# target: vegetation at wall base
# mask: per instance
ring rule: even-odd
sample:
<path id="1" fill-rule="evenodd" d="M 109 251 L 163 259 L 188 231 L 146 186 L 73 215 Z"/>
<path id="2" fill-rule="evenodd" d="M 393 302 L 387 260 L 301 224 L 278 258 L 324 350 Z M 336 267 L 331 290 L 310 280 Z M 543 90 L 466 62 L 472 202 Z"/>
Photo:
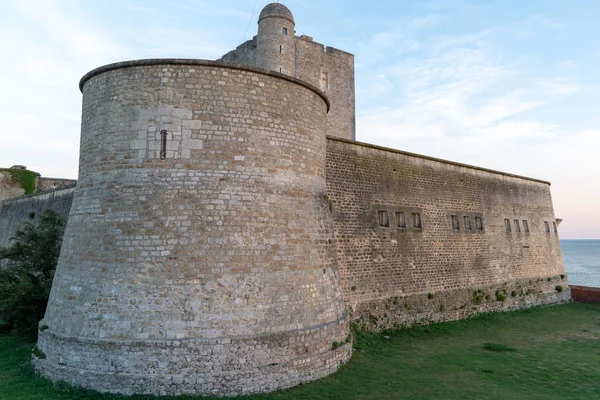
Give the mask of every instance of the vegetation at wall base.
<path id="1" fill-rule="evenodd" d="M 509 313 L 483 314 L 467 320 L 401 329 L 382 333 L 354 331 L 354 355 L 350 362 L 336 374 L 316 382 L 281 392 L 243 397 L 238 400 L 313 400 L 342 399 L 346 400 L 405 399 L 585 399 L 599 398 L 600 389 L 600 364 L 597 359 L 600 349 L 600 304 L 569 303 L 565 305 L 533 309 Z M 35 345 L 17 337 L 0 336 L 0 399 L 89 400 L 157 400 L 151 396 L 123 396 L 97 393 L 70 387 L 64 384 L 54 385 L 34 374 L 29 359 Z M 176 399 L 197 399 L 198 397 L 184 396 Z"/>
<path id="2" fill-rule="evenodd" d="M 33 171 L 18 169 L 5 169 L 10 174 L 12 181 L 18 184 L 25 190 L 25 194 L 30 194 L 35 192 L 36 186 L 37 174 Z"/>
<path id="3" fill-rule="evenodd" d="M 60 250 L 64 228 L 64 223 L 56 213 L 47 209 L 39 218 L 36 225 L 26 221 L 11 240 L 11 246 L 5 249 L 0 249 L 0 261 L 3 265 L 0 269 L 0 332 L 10 332 L 14 334 L 25 335 L 33 339 L 37 337 L 38 323 L 44 315 Z"/>

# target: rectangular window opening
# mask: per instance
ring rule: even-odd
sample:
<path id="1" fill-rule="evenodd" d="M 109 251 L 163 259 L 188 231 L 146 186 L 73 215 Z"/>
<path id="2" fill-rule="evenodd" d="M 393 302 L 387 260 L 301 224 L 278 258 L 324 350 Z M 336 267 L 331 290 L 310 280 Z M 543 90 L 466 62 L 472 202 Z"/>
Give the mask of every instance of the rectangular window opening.
<path id="1" fill-rule="evenodd" d="M 557 233 L 557 225 L 555 221 L 553 221 L 553 229 L 554 233 Z"/>
<path id="2" fill-rule="evenodd" d="M 505 226 L 506 232 L 511 232 L 511 226 L 510 219 L 504 219 Z"/>
<path id="3" fill-rule="evenodd" d="M 284 46 L 280 45 L 280 54 L 283 54 L 283 47 Z"/>
<path id="4" fill-rule="evenodd" d="M 516 232 L 520 232 L 521 231 L 520 228 L 520 224 L 518 219 L 514 219 L 514 223 L 515 229 Z"/>
<path id="5" fill-rule="evenodd" d="M 417 229 L 421 229 L 422 228 L 421 219 L 421 214 L 419 213 L 412 213 L 413 225 L 413 227 Z"/>
<path id="6" fill-rule="evenodd" d="M 475 219 L 476 229 L 480 231 L 484 230 L 483 229 L 482 218 L 476 216 Z"/>
<path id="7" fill-rule="evenodd" d="M 452 226 L 453 230 L 457 230 L 456 231 L 460 230 L 460 223 L 457 215 L 453 215 L 451 216 L 452 220 Z"/>
<path id="8" fill-rule="evenodd" d="M 471 220 L 470 216 L 463 216 L 464 224 L 466 230 L 472 230 L 471 221 Z"/>
<path id="9" fill-rule="evenodd" d="M 165 159 L 166 158 L 167 138 L 167 130 L 161 130 L 160 133 L 161 137 L 160 148 L 160 157 L 161 159 Z"/>
<path id="10" fill-rule="evenodd" d="M 527 220 L 522 220 L 523 227 L 523 231 L 526 233 L 529 233 L 529 229 L 528 222 Z"/>
<path id="11" fill-rule="evenodd" d="M 283 27 L 282 30 L 282 32 L 284 35 L 288 35 L 288 29 L 285 27 Z"/>
<path id="12" fill-rule="evenodd" d="M 378 216 L 379 226 L 384 227 L 389 227 L 389 221 L 388 212 L 384 210 L 379 210 L 378 212 Z"/>
<path id="13" fill-rule="evenodd" d="M 406 222 L 405 213 L 403 212 L 396 212 L 396 216 L 398 227 L 404 229 L 406 228 Z"/>
<path id="14" fill-rule="evenodd" d="M 548 221 L 544 221 L 545 229 L 545 230 L 548 234 L 550 232 L 550 228 L 549 223 Z"/>
<path id="15" fill-rule="evenodd" d="M 328 72 L 321 72 L 321 88 L 324 90 L 328 89 Z"/>

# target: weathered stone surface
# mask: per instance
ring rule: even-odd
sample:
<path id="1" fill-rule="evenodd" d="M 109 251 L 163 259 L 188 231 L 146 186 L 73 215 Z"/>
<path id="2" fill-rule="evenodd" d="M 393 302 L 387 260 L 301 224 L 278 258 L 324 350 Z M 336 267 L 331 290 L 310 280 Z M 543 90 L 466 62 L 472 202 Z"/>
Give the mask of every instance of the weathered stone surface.
<path id="1" fill-rule="evenodd" d="M 327 117 L 326 135 L 355 140 L 355 100 L 354 55 L 313 41 L 311 37 L 294 35 L 294 21 L 290 10 L 282 4 L 272 3 L 265 7 L 266 12 L 260 14 L 258 25 L 258 34 L 251 40 L 247 41 L 221 57 L 218 61 L 239 65 L 252 66 L 285 74 L 309 83 L 323 91 L 330 99 L 331 109 Z"/>
<path id="2" fill-rule="evenodd" d="M 328 198 L 332 201 L 338 260 L 345 300 L 353 312 L 353 319 L 373 329 L 388 327 L 395 324 L 408 324 L 421 320 L 444 320 L 462 317 L 476 311 L 506 309 L 569 299 L 569 293 L 555 294 L 557 280 L 566 288 L 567 284 L 558 236 L 551 222 L 555 220 L 548 183 L 540 181 L 339 139 L 328 138 L 327 159 Z M 473 304 L 470 299 L 473 291 L 486 289 L 483 302 Z M 378 215 L 379 211 L 387 213 L 389 226 L 379 226 Z M 414 212 L 420 214 L 421 228 L 415 228 L 411 219 Z M 496 301 L 495 290 L 505 291 L 506 301 Z M 404 213 L 407 227 L 400 227 L 397 213 Z M 459 230 L 453 229 L 452 215 L 459 217 Z M 511 298 L 512 291 L 527 293 L 526 297 Z M 389 298 L 406 306 L 390 308 Z M 505 218 L 510 220 L 511 232 L 506 231 Z M 481 218 L 481 230 L 476 227 L 475 217 Z M 527 221 L 529 231 L 525 233 L 523 221 Z M 465 218 L 471 221 L 471 230 L 465 224 Z M 434 296 L 435 301 L 422 301 L 429 296 Z M 369 319 L 378 321 L 372 324 L 364 323 Z M 552 228 L 546 232 L 545 221 Z M 515 220 L 519 220 L 519 232 L 516 228 Z M 484 301 L 487 294 L 493 301 Z"/>
<path id="3" fill-rule="evenodd" d="M 11 245 L 10 239 L 15 235 L 16 231 L 22 227 L 24 222 L 28 221 L 35 223 L 36 220 L 45 210 L 50 209 L 57 213 L 65 222 L 67 221 L 72 201 L 75 188 L 71 185 L 63 188 L 51 190 L 35 194 L 20 197 L 4 201 L 0 203 L 0 249 Z M 33 220 L 30 216 L 34 216 Z"/>
<path id="4" fill-rule="evenodd" d="M 348 314 L 343 303 L 333 240 L 333 223 L 325 192 L 325 120 L 328 104 L 321 94 L 288 78 L 198 61 L 164 61 L 117 64 L 87 76 L 84 85 L 80 173 L 52 291 L 38 345 L 48 358 L 36 361 L 39 370 L 48 377 L 99 390 L 124 393 L 233 395 L 274 390 L 319 378 L 335 371 L 351 354 L 350 344 L 332 351 L 332 342 L 344 343 L 348 337 Z M 166 155 L 160 156 L 162 130 L 167 130 Z"/>
<path id="5" fill-rule="evenodd" d="M 285 6 L 278 4 L 265 7 L 257 37 L 222 57 L 221 61 L 246 67 L 195 60 L 142 60 L 106 66 L 87 74 L 81 82 L 84 95 L 79 184 L 75 193 L 61 256 L 38 346 L 48 357 L 34 361 L 45 376 L 102 391 L 125 393 L 233 395 L 272 391 L 329 375 L 350 357 L 348 319 L 369 330 L 462 318 L 477 312 L 505 310 L 568 301 L 570 294 L 562 260 L 548 183 L 537 180 L 355 142 L 354 137 L 354 76 L 352 55 L 293 35 L 293 18 Z"/>

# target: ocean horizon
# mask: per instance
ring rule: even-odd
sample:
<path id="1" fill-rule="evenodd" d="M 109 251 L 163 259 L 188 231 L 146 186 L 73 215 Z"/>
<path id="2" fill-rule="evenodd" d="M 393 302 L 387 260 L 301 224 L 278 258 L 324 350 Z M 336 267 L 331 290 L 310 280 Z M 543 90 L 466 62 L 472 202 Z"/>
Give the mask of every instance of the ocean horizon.
<path id="1" fill-rule="evenodd" d="M 565 268 L 567 275 L 569 284 L 594 287 L 600 287 L 600 240 L 596 239 L 566 239 L 560 241 Z"/>

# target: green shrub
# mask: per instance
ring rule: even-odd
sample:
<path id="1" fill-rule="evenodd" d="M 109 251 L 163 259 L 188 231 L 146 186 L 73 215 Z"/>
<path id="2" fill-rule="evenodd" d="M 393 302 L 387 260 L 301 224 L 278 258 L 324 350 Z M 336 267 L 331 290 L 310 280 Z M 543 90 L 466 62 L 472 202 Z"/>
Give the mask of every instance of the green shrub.
<path id="1" fill-rule="evenodd" d="M 563 280 L 565 277 L 565 275 L 563 274 L 560 275 L 561 280 Z"/>
<path id="2" fill-rule="evenodd" d="M 516 297 L 517 296 L 517 292 L 513 290 L 511 293 L 511 297 Z"/>
<path id="3" fill-rule="evenodd" d="M 0 261 L 2 265 L 0 272 L 0 318 L 3 322 L 3 330 L 35 339 L 38 331 L 38 324 L 44 315 L 61 246 L 64 224 L 57 214 L 50 210 L 46 210 L 40 216 L 36 226 L 26 221 L 11 240 L 11 246 L 0 250 Z"/>
<path id="4" fill-rule="evenodd" d="M 335 349 L 339 348 L 340 344 L 339 342 L 335 341 L 332 344 L 332 350 L 337 350 Z"/>
<path id="5" fill-rule="evenodd" d="M 30 194 L 35 192 L 36 186 L 37 174 L 31 171 L 19 169 L 9 169 L 7 170 L 11 177 L 12 181 L 16 183 L 23 188 L 26 194 Z"/>
<path id="6" fill-rule="evenodd" d="M 473 291 L 472 302 L 476 304 L 480 304 L 483 300 L 484 296 L 484 294 L 483 290 L 480 289 Z"/>
<path id="7" fill-rule="evenodd" d="M 433 299 L 435 295 L 433 295 L 435 294 L 431 292 L 429 293 L 428 294 L 428 299 Z"/>
<path id="8" fill-rule="evenodd" d="M 557 285 L 556 287 L 555 285 L 555 290 L 559 293 L 563 291 L 564 289 L 562 285 Z"/>
<path id="9" fill-rule="evenodd" d="M 506 299 L 506 295 L 504 291 L 498 290 L 495 293 L 496 300 L 499 301 L 504 301 Z"/>

